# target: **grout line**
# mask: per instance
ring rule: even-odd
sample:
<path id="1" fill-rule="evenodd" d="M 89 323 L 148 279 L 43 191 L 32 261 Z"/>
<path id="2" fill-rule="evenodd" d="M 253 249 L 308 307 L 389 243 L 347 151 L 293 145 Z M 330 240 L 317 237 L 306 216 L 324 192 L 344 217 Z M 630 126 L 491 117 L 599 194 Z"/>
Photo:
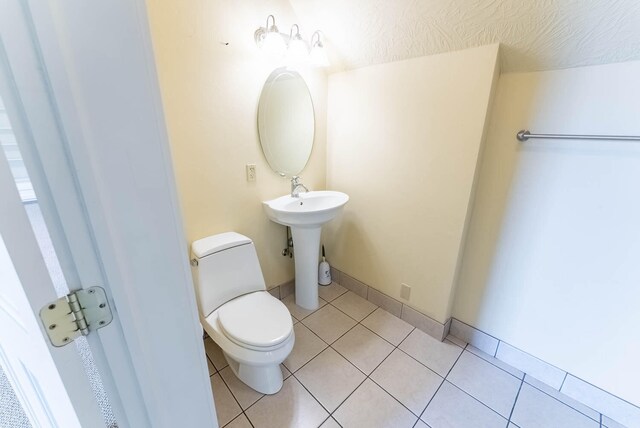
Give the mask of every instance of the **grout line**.
<path id="1" fill-rule="evenodd" d="M 207 360 L 211 365 L 214 369 L 214 371 L 211 375 L 210 373 L 210 377 L 219 372 L 218 371 L 218 370 L 213 363 L 213 362 L 206 352 L 205 351 L 205 355 L 207 359 Z"/>
<path id="2" fill-rule="evenodd" d="M 604 427 L 603 426 L 603 416 L 601 412 L 600 415 L 600 419 L 599 417 L 600 421 L 599 421 L 600 423 L 600 428 Z"/>
<path id="3" fill-rule="evenodd" d="M 523 384 L 524 384 L 524 379 L 522 379 L 521 383 L 515 398 L 511 411 L 508 418 L 508 423 L 510 423 L 513 415 L 514 410 L 518 400 L 520 392 L 521 392 Z"/>
<path id="4" fill-rule="evenodd" d="M 420 420 L 431 403 L 435 397 L 438 393 L 443 384 L 445 383 L 446 379 L 453 368 L 457 363 L 466 348 L 466 345 L 465 347 L 460 354 L 456 359 L 456 360 L 443 379 L 443 380 L 421 413 L 418 418 Z M 438 376 L 440 376 L 439 373 Z"/>
<path id="5" fill-rule="evenodd" d="M 440 390 L 442 386 L 445 382 L 446 381 L 443 377 L 442 381 L 431 398 L 429 400 L 427 403 L 427 404 L 420 414 L 418 418 L 418 420 L 423 420 L 421 419 L 424 414 L 426 410 L 429 406 L 433 400 Z M 417 420 L 416 423 L 417 425 Z"/>
<path id="6" fill-rule="evenodd" d="M 238 405 L 241 411 L 241 413 L 244 413 L 245 409 L 243 409 L 243 408 L 239 401 L 235 396 L 232 390 L 227 383 L 223 377 L 220 373 L 218 373 L 220 378 L 223 383 L 227 388 L 229 391 L 231 395 Z M 236 376 L 235 375 L 235 374 L 231 369 L 232 375 Z"/>
<path id="7" fill-rule="evenodd" d="M 574 407 L 569 404 L 564 402 L 542 390 L 536 386 L 526 381 L 526 376 L 523 382 L 532 387 L 538 391 L 557 401 L 575 411 L 579 413 L 592 420 L 594 420 L 593 418 L 587 415 L 578 409 Z M 601 413 L 596 410 L 570 397 L 565 394 L 558 391 L 561 394 L 569 398 L 598 413 Z"/>
<path id="8" fill-rule="evenodd" d="M 467 346 L 463 349 L 467 352 L 499 369 L 508 374 L 519 380 L 523 380 L 526 375 L 526 373 L 514 367 L 509 364 L 503 362 L 504 364 L 514 368 L 515 369 L 523 373 L 523 377 L 521 378 L 517 376 L 516 376 L 503 368 L 495 364 L 491 361 L 485 359 L 471 351 L 467 350 L 468 345 L 473 346 L 474 345 L 467 344 Z M 485 354 L 490 356 L 490 354 Z M 501 361 L 503 360 L 499 360 L 497 361 Z M 482 352 L 484 351 L 479 350 Z"/>
<path id="9" fill-rule="evenodd" d="M 377 369 L 379 367 L 384 363 L 393 352 L 393 350 L 370 372 L 369 376 L 352 363 L 345 357 L 343 356 L 349 362 L 353 365 L 365 375 L 365 379 L 341 402 L 331 414 L 332 415 L 348 400 L 350 396 L 362 386 L 367 379 L 369 379 L 375 384 L 379 386 L 373 379 L 370 379 L 370 375 L 374 373 Z M 399 402 L 394 396 L 387 391 L 380 387 L 384 391 L 397 401 Z M 339 353 L 335 348 L 334 351 Z M 414 413 L 410 411 L 410 413 Z M 341 355 L 343 354 L 338 354 Z"/>
<path id="10" fill-rule="evenodd" d="M 332 412 L 331 412 L 320 402 L 318 398 L 317 399 L 310 390 L 305 386 L 303 382 L 298 379 L 295 375 L 296 374 L 292 374 L 292 376 L 308 393 L 328 414 L 328 417 L 331 417 Z"/>
<path id="11" fill-rule="evenodd" d="M 246 412 L 243 411 L 243 413 L 250 424 L 252 428 L 255 428 L 255 426 L 249 417 L 246 413 Z"/>
<path id="12" fill-rule="evenodd" d="M 362 321 L 359 321 L 352 316 L 347 313 L 338 307 L 332 304 L 333 303 L 328 303 L 328 305 L 330 305 L 341 312 L 346 315 L 350 318 L 354 320 L 355 322 L 359 323 Z M 376 304 L 376 309 L 375 309 L 364 317 L 363 320 L 373 313 L 378 307 Z M 336 298 L 334 301 L 337 300 Z"/>
<path id="13" fill-rule="evenodd" d="M 452 382 L 447 380 L 448 377 L 455 366 L 464 353 L 466 352 L 473 354 L 466 349 L 471 345 L 468 343 L 463 349 L 463 351 L 458 358 L 445 377 L 445 381 L 449 382 L 453 386 L 476 401 L 502 418 L 507 420 L 508 424 L 510 420 L 506 418 L 501 414 L 494 409 L 470 393 L 466 391 Z M 514 376 L 517 379 L 521 381 L 520 389 L 522 386 L 523 379 L 520 379 Z M 513 406 L 511 411 L 513 413 Z M 516 399 L 517 401 L 517 394 Z M 514 405 L 515 407 L 515 400 Z"/>
<path id="14" fill-rule="evenodd" d="M 497 358 L 497 354 L 500 347 L 500 345 L 502 342 L 502 341 L 498 339 L 498 344 L 496 345 L 496 349 L 493 355 L 494 358 Z"/>
<path id="15" fill-rule="evenodd" d="M 561 385 L 558 390 L 559 392 L 561 391 L 568 376 L 568 372 L 565 372 L 565 375 L 561 384 Z"/>
<path id="16" fill-rule="evenodd" d="M 329 344 L 319 336 L 310 328 L 303 324 L 304 327 L 306 328 L 326 345 L 326 347 L 322 349 L 319 353 L 315 355 L 301 366 L 297 369 L 295 371 L 291 371 L 287 366 L 287 368 L 291 373 L 293 375 L 299 371 L 307 365 L 327 349 L 331 347 L 335 351 L 353 365 L 350 361 L 331 346 L 334 343 L 341 339 L 345 335 L 355 328 L 358 324 L 357 322 L 356 324 L 335 340 L 330 344 Z"/>
<path id="17" fill-rule="evenodd" d="M 462 350 L 462 351 L 456 359 L 454 363 L 448 371 L 444 377 L 445 381 L 455 366 L 458 362 L 461 357 L 462 356 L 469 345 L 467 344 Z"/>
<path id="18" fill-rule="evenodd" d="M 590 386 L 595 389 L 596 389 L 609 396 L 617 399 L 623 402 L 624 403 L 629 405 L 636 409 L 640 410 L 640 406 L 634 404 L 609 392 L 601 388 L 574 375 L 572 375 L 573 377 Z M 567 374 L 571 374 L 569 373 L 567 372 Z"/>
<path id="19" fill-rule="evenodd" d="M 401 352 L 418 363 L 432 372 L 442 379 L 446 379 L 444 377 L 438 373 L 433 369 L 429 367 L 425 364 L 402 349 L 401 349 L 398 345 L 397 350 Z"/>
<path id="20" fill-rule="evenodd" d="M 396 349 L 399 349 L 398 346 L 391 343 L 375 332 L 371 330 L 361 323 L 361 321 L 353 320 L 357 321 L 355 325 L 337 339 L 327 346 L 330 348 L 363 374 L 365 377 L 361 383 L 339 404 L 333 412 L 329 412 L 330 417 L 340 408 L 357 389 L 361 387 L 364 382 L 368 379 L 376 385 L 412 414 L 416 414 L 409 409 L 392 394 L 370 377 L 389 357 Z M 392 351 L 372 370 L 370 374 L 367 374 L 354 364 L 345 356 L 343 355 L 331 345 L 339 340 L 350 331 L 354 329 L 358 324 L 393 347 Z M 318 354 L 312 358 L 292 374 L 295 378 L 320 405 L 326 411 L 328 411 L 305 385 L 294 375 L 312 361 L 328 348 L 326 348 Z M 379 308 L 376 304 L 376 309 L 375 309 L 364 317 L 363 320 L 364 320 Z M 319 337 L 313 330 L 305 325 L 313 334 Z M 341 310 L 333 305 L 330 305 L 339 310 Z M 405 338 L 406 339 L 411 332 L 409 332 Z M 346 312 L 345 315 L 349 316 Z M 411 331 L 415 330 L 414 327 Z M 427 367 L 427 369 L 432 370 Z"/>

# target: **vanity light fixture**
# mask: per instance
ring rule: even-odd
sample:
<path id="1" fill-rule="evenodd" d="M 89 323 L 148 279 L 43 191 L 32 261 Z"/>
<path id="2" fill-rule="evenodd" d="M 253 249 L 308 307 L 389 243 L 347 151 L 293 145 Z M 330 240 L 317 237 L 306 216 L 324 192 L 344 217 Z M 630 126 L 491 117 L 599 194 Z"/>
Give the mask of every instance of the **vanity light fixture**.
<path id="1" fill-rule="evenodd" d="M 321 39 L 321 33 L 319 30 L 314 32 L 311 38 L 311 46 L 310 59 L 313 65 L 320 67 L 329 67 L 329 61 Z M 318 38 L 314 41 L 316 37 Z"/>
<path id="2" fill-rule="evenodd" d="M 273 15 L 269 15 L 265 27 L 261 27 L 256 31 L 255 36 L 256 43 L 270 55 L 277 56 L 283 56 L 287 50 L 287 47 L 284 39 L 278 29 L 275 23 L 275 18 Z M 272 20 L 272 24 L 270 27 L 269 25 L 270 18 Z"/>
<path id="3" fill-rule="evenodd" d="M 297 24 L 293 24 L 290 33 L 288 45 L 287 55 L 289 62 L 298 63 L 304 62 L 309 55 L 309 49 L 307 44 L 302 38 L 300 34 L 299 28 Z M 296 32 L 294 35 L 294 29 L 295 28 Z"/>
<path id="4" fill-rule="evenodd" d="M 321 38 L 321 33 L 318 31 L 314 32 L 310 42 L 305 41 L 301 36 L 299 27 L 296 23 L 292 25 L 289 35 L 280 33 L 275 23 L 275 16 L 269 15 L 267 19 L 266 26 L 258 28 L 253 35 L 257 46 L 269 55 L 273 57 L 280 58 L 286 54 L 287 62 L 298 64 L 308 61 L 314 66 L 323 67 L 329 66 L 329 62 Z"/>

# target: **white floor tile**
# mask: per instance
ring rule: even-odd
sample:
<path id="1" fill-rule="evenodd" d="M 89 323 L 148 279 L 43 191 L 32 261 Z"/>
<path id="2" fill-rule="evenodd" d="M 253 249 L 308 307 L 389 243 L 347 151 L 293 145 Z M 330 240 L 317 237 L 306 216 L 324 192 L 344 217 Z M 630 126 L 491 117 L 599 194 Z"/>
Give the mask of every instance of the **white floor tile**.
<path id="1" fill-rule="evenodd" d="M 416 415 L 420 415 L 436 392 L 443 380 L 441 377 L 400 350 L 396 349 L 389 356 L 369 377 L 399 401 Z"/>
<path id="2" fill-rule="evenodd" d="M 217 416 L 218 422 L 221 427 L 227 424 L 237 416 L 242 413 L 242 410 L 221 378 L 220 374 L 211 375 L 211 384 Z"/>
<path id="3" fill-rule="evenodd" d="M 599 421 L 600 415 L 596 410 L 590 408 L 566 395 L 558 391 L 538 380 L 526 374 L 524 381 L 543 392 L 586 415 L 595 421 Z"/>
<path id="4" fill-rule="evenodd" d="M 451 323 L 450 330 L 450 335 L 454 336 L 460 340 L 470 344 L 490 355 L 495 355 L 499 343 L 498 339 L 488 335 L 485 333 L 454 318 Z"/>
<path id="5" fill-rule="evenodd" d="M 431 428 L 428 425 L 421 420 L 418 420 L 414 426 L 414 428 Z"/>
<path id="6" fill-rule="evenodd" d="M 444 339 L 459 346 L 464 349 L 467 345 L 468 344 L 464 341 L 450 334 Z"/>
<path id="7" fill-rule="evenodd" d="M 445 377 L 453 365 L 462 352 L 461 348 L 453 344 L 445 342 L 441 342 L 437 340 L 418 329 L 414 329 L 405 340 L 398 347 L 434 371 L 441 376 Z"/>
<path id="8" fill-rule="evenodd" d="M 285 381 L 282 389 L 277 394 L 265 396 L 245 412 L 255 428 L 314 428 L 319 426 L 329 415 L 322 407 L 293 376 Z"/>
<path id="9" fill-rule="evenodd" d="M 465 351 L 461 356 L 446 379 L 503 416 L 508 418 L 513 407 L 521 382 L 522 381 L 508 373 L 496 367 L 472 353 Z"/>
<path id="10" fill-rule="evenodd" d="M 254 403 L 261 398 L 264 394 L 258 392 L 248 386 L 239 379 L 237 377 L 232 371 L 230 367 L 227 367 L 221 371 L 220 374 L 236 399 L 240 404 L 243 410 L 245 410 Z"/>
<path id="11" fill-rule="evenodd" d="M 466 347 L 467 352 L 468 351 L 490 363 L 508 372 L 514 376 L 520 379 L 524 379 L 524 374 L 523 372 L 496 358 L 471 345 L 470 345 Z"/>
<path id="12" fill-rule="evenodd" d="M 352 292 L 349 291 L 333 301 L 332 304 L 333 305 L 359 322 L 375 310 L 377 306 Z"/>
<path id="13" fill-rule="evenodd" d="M 507 425 L 507 420 L 481 403 L 454 386 L 446 380 L 420 418 L 430 426 L 436 428 L 503 428 Z"/>
<path id="14" fill-rule="evenodd" d="M 379 308 L 360 322 L 365 326 L 397 347 L 402 342 L 413 329 L 413 327 L 404 321 L 381 308 Z"/>
<path id="15" fill-rule="evenodd" d="M 216 369 L 215 368 L 211 362 L 208 357 L 206 357 L 207 363 L 208 372 L 209 376 L 210 376 L 216 373 Z"/>
<path id="16" fill-rule="evenodd" d="M 213 364 L 216 370 L 219 371 L 226 367 L 228 364 L 225 358 L 221 349 L 210 337 L 204 340 L 205 350 L 207 355 Z"/>
<path id="17" fill-rule="evenodd" d="M 339 424 L 331 417 L 330 417 L 319 427 L 322 428 L 341 428 Z"/>
<path id="18" fill-rule="evenodd" d="M 295 304 L 295 294 L 292 294 L 282 299 L 282 301 L 288 309 L 291 314 L 294 318 L 298 320 L 302 320 L 317 310 L 309 310 L 301 307 Z M 326 301 L 319 297 L 319 309 L 325 305 L 326 305 Z"/>
<path id="19" fill-rule="evenodd" d="M 321 353 L 296 373 L 296 377 L 326 409 L 332 412 L 360 385 L 365 378 L 365 375 L 331 348 L 327 348 Z"/>
<path id="20" fill-rule="evenodd" d="M 363 326 L 357 325 L 332 345 L 335 350 L 366 374 L 370 374 L 393 350 L 393 346 Z"/>
<path id="21" fill-rule="evenodd" d="M 409 428 L 413 426 L 417 419 L 417 417 L 411 413 L 386 392 L 368 378 L 336 411 L 333 416 L 340 425 L 346 428 L 357 427 L 378 428 L 386 428 L 390 427 L 399 428 Z"/>
<path id="22" fill-rule="evenodd" d="M 244 414 L 242 414 L 237 417 L 231 422 L 223 428 L 252 428 L 252 426 L 247 418 Z"/>
<path id="23" fill-rule="evenodd" d="M 348 290 L 337 283 L 333 281 L 330 285 L 326 286 L 318 286 L 320 298 L 324 299 L 325 301 L 330 302 L 348 291 Z"/>
<path id="24" fill-rule="evenodd" d="M 584 428 L 598 428 L 600 424 L 557 400 L 529 385 L 524 383 L 520 392 L 511 418 L 515 424 L 522 428 L 536 428 L 559 427 Z"/>
<path id="25" fill-rule="evenodd" d="M 288 370 L 293 373 L 317 355 L 328 346 L 328 345 L 302 324 L 300 323 L 294 325 L 295 341 L 293 350 L 283 363 Z"/>
<path id="26" fill-rule="evenodd" d="M 349 330 L 356 325 L 356 321 L 331 305 L 326 305 L 303 320 L 302 323 L 316 334 L 328 344 L 332 343 Z"/>

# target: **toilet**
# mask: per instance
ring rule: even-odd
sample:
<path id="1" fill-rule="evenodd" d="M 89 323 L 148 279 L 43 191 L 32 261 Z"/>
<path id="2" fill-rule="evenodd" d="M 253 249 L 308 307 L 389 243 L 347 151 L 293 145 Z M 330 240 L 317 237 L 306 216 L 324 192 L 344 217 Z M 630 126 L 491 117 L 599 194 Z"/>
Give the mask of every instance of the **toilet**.
<path id="1" fill-rule="evenodd" d="M 266 291 L 266 287 L 253 242 L 247 237 L 234 232 L 228 232 L 207 237 L 193 242 L 191 248 L 193 273 L 201 323 L 206 332 L 220 346 L 233 373 L 248 386 L 263 394 L 273 394 L 279 391 L 284 383 L 280 365 L 291 352 L 295 339 L 291 315 L 285 305 Z"/>

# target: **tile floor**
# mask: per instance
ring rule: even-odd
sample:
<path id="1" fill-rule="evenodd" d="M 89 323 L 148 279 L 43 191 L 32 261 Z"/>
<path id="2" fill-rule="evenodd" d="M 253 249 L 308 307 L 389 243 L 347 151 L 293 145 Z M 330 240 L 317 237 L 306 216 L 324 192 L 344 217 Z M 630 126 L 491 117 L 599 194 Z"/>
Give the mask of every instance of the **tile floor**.
<path id="1" fill-rule="evenodd" d="M 296 341 L 293 351 L 281 366 L 285 380 L 282 390 L 275 395 L 265 396 L 247 387 L 233 375 L 221 351 L 211 339 L 204 340 L 209 362 L 209 369 L 220 427 L 279 427 L 345 427 L 492 428 L 601 427 L 601 415 L 483 352 L 453 337 L 440 342 L 359 296 L 334 283 L 327 287 L 320 287 L 321 307 L 313 312 L 295 306 L 294 295 L 282 300 L 293 315 Z"/>

